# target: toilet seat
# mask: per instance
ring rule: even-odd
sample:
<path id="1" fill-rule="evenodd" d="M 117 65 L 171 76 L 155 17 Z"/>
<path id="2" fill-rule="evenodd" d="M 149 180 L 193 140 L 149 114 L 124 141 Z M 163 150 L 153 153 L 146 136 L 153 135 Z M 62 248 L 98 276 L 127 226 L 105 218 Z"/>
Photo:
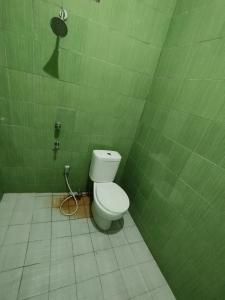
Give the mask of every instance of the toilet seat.
<path id="1" fill-rule="evenodd" d="M 120 186 L 113 182 L 109 182 L 105 183 L 95 183 L 96 194 L 95 192 L 97 202 L 107 211 L 113 214 L 121 214 L 128 210 L 129 206 L 129 199 L 127 195 L 123 189 Z"/>

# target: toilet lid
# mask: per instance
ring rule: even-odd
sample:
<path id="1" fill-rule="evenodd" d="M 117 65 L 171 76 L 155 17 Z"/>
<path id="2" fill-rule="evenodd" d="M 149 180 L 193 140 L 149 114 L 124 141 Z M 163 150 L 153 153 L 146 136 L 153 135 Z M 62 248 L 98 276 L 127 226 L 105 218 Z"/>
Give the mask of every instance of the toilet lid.
<path id="1" fill-rule="evenodd" d="M 102 205 L 104 208 L 112 212 L 117 213 L 122 213 L 126 211 L 129 207 L 129 199 L 127 195 L 123 189 L 116 184 L 112 182 L 108 182 L 110 183 L 98 183 L 96 187 L 96 192 L 98 200 Z"/>

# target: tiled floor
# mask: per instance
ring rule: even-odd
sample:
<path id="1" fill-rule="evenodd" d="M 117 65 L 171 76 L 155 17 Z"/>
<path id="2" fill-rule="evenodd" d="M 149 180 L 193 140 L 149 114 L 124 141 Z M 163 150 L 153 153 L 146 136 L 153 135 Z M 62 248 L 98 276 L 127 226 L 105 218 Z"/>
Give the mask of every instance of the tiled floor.
<path id="1" fill-rule="evenodd" d="M 0 300 L 26 299 L 41 300 L 69 299 L 86 300 L 124 300 L 128 299 L 141 300 L 166 300 L 175 299 L 151 254 L 145 244 L 130 215 L 126 214 L 123 221 L 115 223 L 112 230 L 106 234 L 98 231 L 90 218 L 76 219 L 62 216 L 57 208 L 52 208 L 52 202 L 58 198 L 59 194 L 5 194 L 0 204 Z"/>

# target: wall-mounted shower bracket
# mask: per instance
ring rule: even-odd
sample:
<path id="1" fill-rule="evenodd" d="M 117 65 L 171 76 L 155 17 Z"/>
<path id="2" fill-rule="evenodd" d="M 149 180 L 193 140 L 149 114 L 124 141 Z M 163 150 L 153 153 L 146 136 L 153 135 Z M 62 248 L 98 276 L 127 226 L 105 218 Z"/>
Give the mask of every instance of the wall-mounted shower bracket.
<path id="1" fill-rule="evenodd" d="M 65 10 L 62 6 L 59 12 L 59 16 L 61 20 L 66 21 L 68 17 L 68 15 L 67 10 Z"/>

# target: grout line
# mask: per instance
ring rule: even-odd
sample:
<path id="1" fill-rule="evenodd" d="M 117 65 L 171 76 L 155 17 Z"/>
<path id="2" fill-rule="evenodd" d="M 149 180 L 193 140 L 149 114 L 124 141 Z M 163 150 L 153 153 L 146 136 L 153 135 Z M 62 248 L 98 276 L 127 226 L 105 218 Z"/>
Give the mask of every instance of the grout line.
<path id="1" fill-rule="evenodd" d="M 40 296 L 44 296 L 48 294 L 48 292 L 44 293 L 37 295 L 26 298 L 21 299 L 23 300 L 31 300 L 35 298 Z"/>
<path id="2" fill-rule="evenodd" d="M 78 294 L 77 287 L 76 282 L 77 284 L 76 274 L 75 261 L 74 256 L 75 258 L 74 253 L 74 248 L 73 243 L 72 236 L 71 221 L 69 216 L 70 231 L 71 235 L 72 252 L 72 256 L 74 271 L 74 276 L 75 282 L 76 288 L 75 286 L 76 290 L 76 297 L 78 300 Z"/>
<path id="3" fill-rule="evenodd" d="M 31 225 L 30 223 L 30 228 L 28 236 L 27 243 L 26 251 L 24 259 L 24 266 L 25 264 L 26 258 L 28 250 L 29 240 L 31 232 Z M 17 296 L 17 300 L 19 299 L 19 295 L 22 282 L 22 280 L 24 272 L 24 267 L 23 267 L 21 276 L 19 285 L 18 290 Z"/>
<path id="4" fill-rule="evenodd" d="M 49 264 L 49 277 L 48 292 L 48 300 L 49 300 L 50 294 L 50 288 L 51 272 L 51 266 L 52 264 L 51 259 L 52 243 L 52 211 L 53 197 L 53 193 L 51 193 L 51 222 L 50 237 L 50 252 L 49 261 L 50 259 Z"/>
<path id="5" fill-rule="evenodd" d="M 97 261 L 96 252 L 94 248 L 94 244 L 93 243 L 91 234 L 89 224 L 88 225 L 90 238 L 92 246 L 94 256 L 96 265 L 97 267 L 98 272 L 98 276 L 95 277 L 99 278 L 101 289 L 102 294 L 103 298 L 105 298 L 104 295 L 103 287 L 102 284 L 101 279 L 100 275 L 101 276 L 99 267 Z"/>

